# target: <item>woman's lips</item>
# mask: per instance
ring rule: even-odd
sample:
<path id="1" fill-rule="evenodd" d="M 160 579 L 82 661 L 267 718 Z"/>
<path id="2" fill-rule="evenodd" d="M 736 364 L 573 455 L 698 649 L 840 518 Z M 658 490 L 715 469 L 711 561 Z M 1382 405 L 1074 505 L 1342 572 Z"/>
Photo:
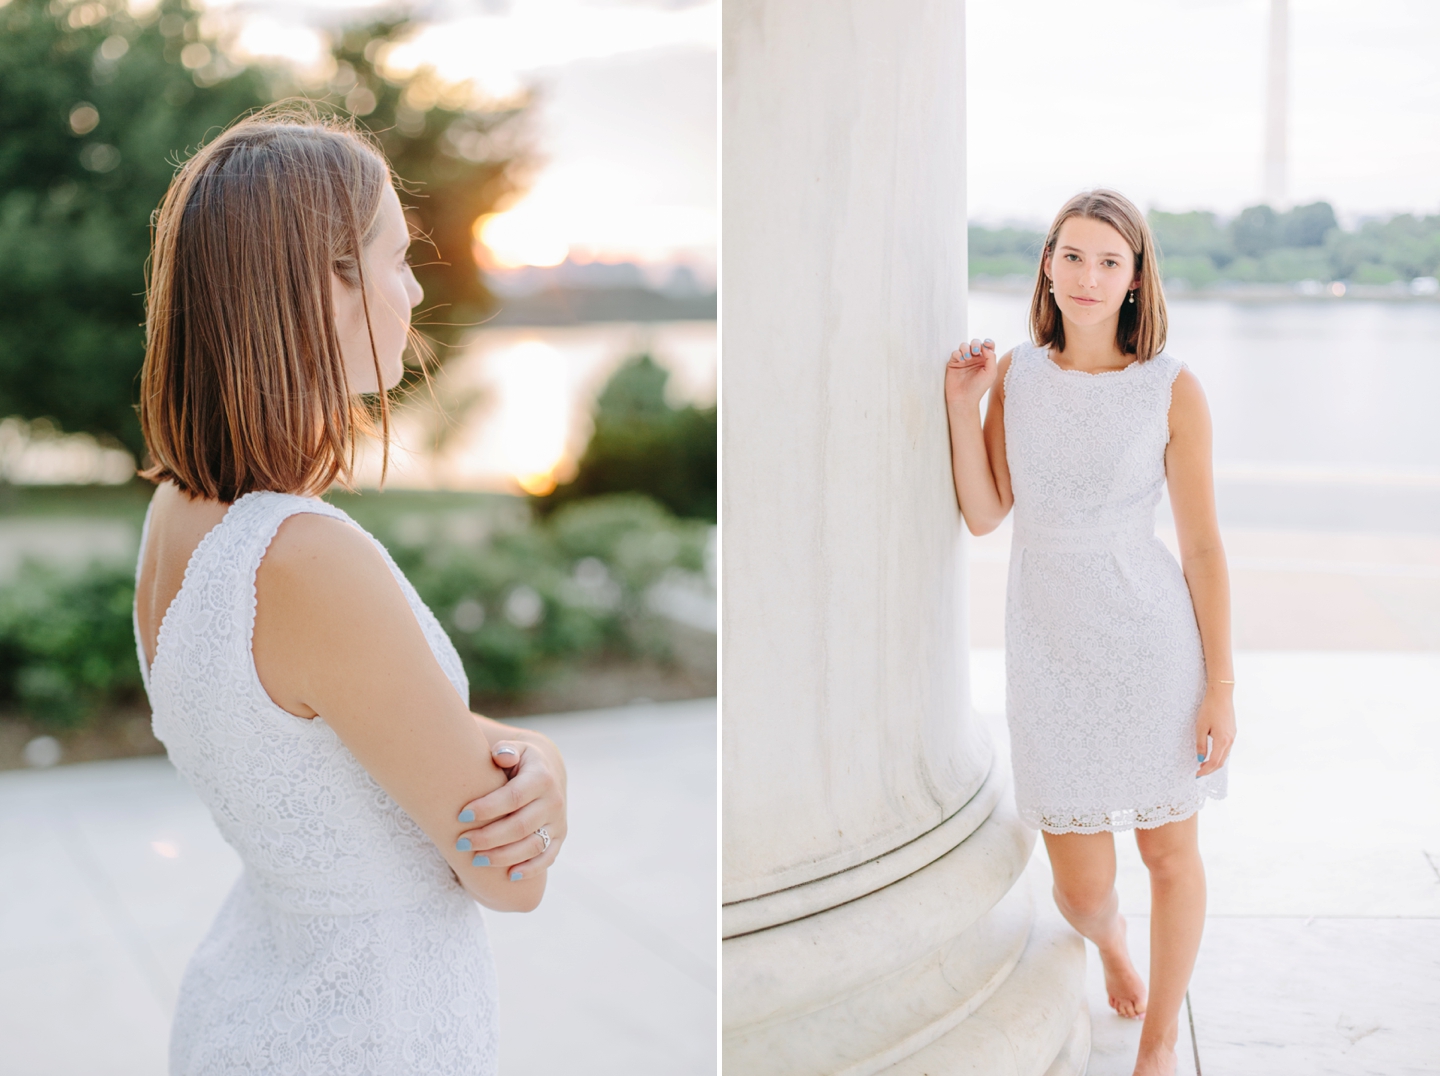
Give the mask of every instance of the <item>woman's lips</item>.
<path id="1" fill-rule="evenodd" d="M 1082 305 L 1096 305 L 1100 303 L 1100 299 L 1089 298 L 1078 296 L 1071 296 L 1071 300 Z"/>

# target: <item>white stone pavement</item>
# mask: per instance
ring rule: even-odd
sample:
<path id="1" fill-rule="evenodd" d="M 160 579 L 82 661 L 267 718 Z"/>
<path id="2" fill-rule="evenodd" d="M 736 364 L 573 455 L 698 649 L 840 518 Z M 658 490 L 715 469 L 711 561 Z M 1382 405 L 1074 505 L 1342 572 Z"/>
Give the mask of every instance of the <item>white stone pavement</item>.
<path id="1" fill-rule="evenodd" d="M 1202 1070 L 1212 1076 L 1405 1076 L 1440 1073 L 1440 696 L 1440 654 L 1432 652 L 1241 652 L 1236 656 L 1240 731 L 1228 798 L 1205 806 L 1200 828 L 1209 881 L 1209 920 L 1191 991 Z M 502 978 L 502 1072 L 523 1074 L 696 1073 L 715 1072 L 715 703 L 703 701 L 532 719 L 565 749 L 571 772 L 572 832 L 542 908 L 528 916 L 487 915 Z M 192 793 L 159 758 L 0 774 L 0 1072 L 8 1076 L 98 1076 L 163 1073 L 168 1018 L 182 968 L 239 867 Z M 1095 1043 L 1088 1076 L 1128 1076 L 1139 1028 L 1108 1010 L 1093 947 L 1088 968 Z M 1147 967 L 1148 883 L 1131 838 L 1121 837 L 1119 887 L 1137 965 Z M 1003 653 L 983 648 L 972 655 L 977 709 L 1003 723 Z M 1194 1071 L 1187 1032 L 1180 1041 L 1181 1074 Z"/>
<path id="2" fill-rule="evenodd" d="M 716 703 L 711 699 L 526 719 L 523 724 L 546 731 L 566 753 L 570 793 L 570 834 L 540 909 L 527 915 L 486 914 L 501 983 L 501 1071 L 507 1076 L 635 1076 L 715 1073 L 717 988 Z M 15 1076 L 154 1076 L 165 1072 L 168 1027 L 182 969 L 240 869 L 238 857 L 220 838 L 203 806 L 164 758 L 69 765 L 46 771 L 0 773 L 0 1075 Z"/>
<path id="3" fill-rule="evenodd" d="M 1202 1073 L 1216 1076 L 1413 1076 L 1440 1071 L 1440 652 L 1241 652 L 1236 655 L 1238 735 L 1227 799 L 1209 802 L 1201 811 L 1200 834 L 1208 881 L 1208 921 L 1190 992 Z M 1087 943 L 1087 973 L 1094 1044 L 1087 1076 L 1131 1076 L 1140 1027 L 1108 1008 L 1097 952 Z M 1148 977 L 1148 878 L 1131 836 L 1117 836 L 1118 888 L 1136 964 Z M 1003 744 L 1004 652 L 990 648 L 972 653 L 974 699 Z M 1179 1074 L 1195 1072 L 1189 1032 L 1182 1022 Z"/>

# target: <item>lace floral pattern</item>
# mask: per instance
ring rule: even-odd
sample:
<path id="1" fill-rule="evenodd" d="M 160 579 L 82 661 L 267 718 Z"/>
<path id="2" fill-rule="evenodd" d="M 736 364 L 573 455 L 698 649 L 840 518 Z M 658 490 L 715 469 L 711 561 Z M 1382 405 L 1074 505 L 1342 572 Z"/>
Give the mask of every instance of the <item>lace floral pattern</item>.
<path id="1" fill-rule="evenodd" d="M 320 500 L 259 491 L 239 498 L 193 553 L 180 590 L 162 622 L 153 666 L 140 654 L 156 732 L 176 767 L 207 804 L 223 837 L 240 855 L 245 868 L 184 972 L 171 1038 L 171 1076 L 242 1074 L 495 1073 L 497 1066 L 497 982 L 482 914 L 427 836 L 363 768 L 320 716 L 307 722 L 274 705 L 260 683 L 250 650 L 255 611 L 255 571 L 282 520 L 300 511 L 353 520 Z M 442 628 L 385 553 L 440 665 L 462 698 L 469 698 L 463 666 Z"/>
<path id="2" fill-rule="evenodd" d="M 1006 596 L 1006 700 L 1017 806 L 1027 824 L 1054 833 L 1112 831 L 1159 826 L 1192 815 L 1208 797 L 1225 797 L 1227 769 L 1196 779 L 1195 717 L 1206 687 L 1203 654 L 1188 587 L 1177 561 L 1154 534 L 1154 512 L 1162 494 L 1171 387 L 1183 364 L 1165 353 L 1116 371 L 1096 375 L 1061 368 L 1050 359 L 1047 349 L 1025 344 L 1015 348 L 1005 382 L 1005 445 L 1014 496 L 1014 532 Z"/>

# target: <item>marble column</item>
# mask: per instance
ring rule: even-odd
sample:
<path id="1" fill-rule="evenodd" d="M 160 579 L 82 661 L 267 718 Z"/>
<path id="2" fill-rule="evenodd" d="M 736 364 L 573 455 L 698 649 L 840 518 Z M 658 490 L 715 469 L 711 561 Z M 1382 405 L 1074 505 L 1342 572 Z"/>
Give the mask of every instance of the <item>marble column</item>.
<path id="1" fill-rule="evenodd" d="M 1083 1000 L 1083 943 L 1052 914 L 1046 880 L 1026 867 L 1037 836 L 1015 817 L 1006 764 L 969 708 L 965 540 L 951 484 L 942 382 L 945 357 L 965 334 L 966 280 L 964 10 L 960 0 L 725 0 L 723 51 L 722 557 L 723 561 L 723 1013 L 725 1070 L 748 1076 L 893 1073 L 1079 1074 L 1088 1053 L 1089 1023 Z"/>

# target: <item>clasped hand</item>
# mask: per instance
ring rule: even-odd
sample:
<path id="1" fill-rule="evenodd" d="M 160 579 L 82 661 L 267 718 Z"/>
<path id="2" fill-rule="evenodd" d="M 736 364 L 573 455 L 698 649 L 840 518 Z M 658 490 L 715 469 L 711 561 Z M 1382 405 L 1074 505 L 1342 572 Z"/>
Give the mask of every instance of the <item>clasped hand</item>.
<path id="1" fill-rule="evenodd" d="M 457 818 L 464 827 L 457 841 L 457 849 L 475 852 L 474 865 L 502 868 L 513 881 L 548 868 L 555 860 L 567 833 L 565 775 L 558 749 L 541 736 L 538 743 L 519 739 L 497 741 L 490 747 L 493 760 L 507 774 L 507 783 L 493 792 L 463 805 Z M 550 839 L 548 843 L 536 832 L 544 827 Z"/>
<path id="2" fill-rule="evenodd" d="M 947 403 L 953 407 L 958 405 L 975 406 L 996 380 L 998 363 L 994 341 L 976 339 L 952 352 L 946 367 L 945 392 Z"/>

